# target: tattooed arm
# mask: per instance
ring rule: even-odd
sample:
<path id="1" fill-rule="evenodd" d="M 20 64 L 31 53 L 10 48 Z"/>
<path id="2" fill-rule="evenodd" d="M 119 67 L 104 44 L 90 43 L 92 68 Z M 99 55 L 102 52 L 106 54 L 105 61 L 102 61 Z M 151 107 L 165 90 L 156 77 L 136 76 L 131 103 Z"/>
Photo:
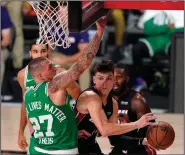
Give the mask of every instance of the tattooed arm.
<path id="1" fill-rule="evenodd" d="M 80 57 L 77 61 L 77 62 L 72 65 L 68 70 L 60 73 L 50 82 L 49 87 L 50 88 L 51 88 L 55 91 L 61 88 L 63 88 L 67 86 L 70 83 L 77 80 L 80 76 L 91 64 L 93 59 L 98 51 L 103 33 L 104 29 L 106 25 L 106 18 L 104 17 L 97 21 L 96 23 L 97 27 L 97 31 L 94 37 L 85 49 Z"/>

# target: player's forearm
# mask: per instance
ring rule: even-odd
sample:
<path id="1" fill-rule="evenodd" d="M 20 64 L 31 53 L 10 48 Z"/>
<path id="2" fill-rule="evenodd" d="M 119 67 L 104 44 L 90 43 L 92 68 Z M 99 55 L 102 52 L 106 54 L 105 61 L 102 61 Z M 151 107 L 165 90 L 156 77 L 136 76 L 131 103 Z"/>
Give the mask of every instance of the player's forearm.
<path id="1" fill-rule="evenodd" d="M 76 63 L 74 63 L 72 67 L 70 69 L 71 74 L 73 77 L 73 79 L 77 80 L 82 73 L 91 65 L 93 59 L 96 55 L 98 51 L 100 44 L 103 32 L 101 34 L 101 31 L 97 31 L 97 32 L 94 37 L 88 45 L 84 50 L 83 52 Z"/>
<path id="2" fill-rule="evenodd" d="M 104 136 L 119 135 L 129 132 L 138 128 L 138 126 L 136 122 L 130 122 L 132 123 L 119 124 L 107 123 L 104 125 L 103 126 L 102 131 L 100 131 L 103 137 Z"/>
<path id="3" fill-rule="evenodd" d="M 27 117 L 24 105 L 23 104 L 25 103 L 22 103 L 21 108 L 21 114 L 20 121 L 19 134 L 24 134 L 24 131 L 27 124 Z"/>

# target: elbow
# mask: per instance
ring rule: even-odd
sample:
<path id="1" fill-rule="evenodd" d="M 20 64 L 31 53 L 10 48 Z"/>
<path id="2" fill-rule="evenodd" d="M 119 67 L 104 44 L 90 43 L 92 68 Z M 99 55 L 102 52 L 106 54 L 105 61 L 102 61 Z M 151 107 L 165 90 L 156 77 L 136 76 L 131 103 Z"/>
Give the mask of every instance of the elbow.
<path id="1" fill-rule="evenodd" d="M 8 38 L 7 42 L 7 46 L 11 44 L 12 43 L 10 38 L 9 40 Z"/>
<path id="2" fill-rule="evenodd" d="M 6 47 L 9 46 L 11 44 L 11 40 L 7 39 L 8 40 L 4 40 L 4 45 L 3 43 L 4 48 L 8 48 Z"/>
<path id="3" fill-rule="evenodd" d="M 11 38 L 12 37 L 7 37 L 3 39 L 2 42 L 5 42 L 3 43 L 7 46 L 11 44 Z M 9 35 L 11 36 L 11 34 Z"/>

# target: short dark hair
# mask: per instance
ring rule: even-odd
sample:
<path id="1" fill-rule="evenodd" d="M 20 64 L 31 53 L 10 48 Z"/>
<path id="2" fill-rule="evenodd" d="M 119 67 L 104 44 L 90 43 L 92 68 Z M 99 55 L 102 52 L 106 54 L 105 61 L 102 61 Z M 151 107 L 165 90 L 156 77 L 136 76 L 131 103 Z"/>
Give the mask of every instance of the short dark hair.
<path id="1" fill-rule="evenodd" d="M 119 63 L 115 65 L 115 69 L 116 68 L 123 70 L 121 72 L 127 73 L 126 74 L 128 77 L 129 75 L 129 71 L 128 66 L 122 63 Z"/>
<path id="2" fill-rule="evenodd" d="M 104 73 L 109 72 L 110 72 L 114 73 L 114 69 L 115 65 L 114 65 L 113 61 L 109 60 L 101 60 L 103 61 L 95 65 L 94 70 L 94 75 L 98 72 Z"/>
<path id="3" fill-rule="evenodd" d="M 49 47 L 48 43 L 43 43 L 44 46 L 45 44 L 47 51 L 49 48 Z M 31 50 L 33 45 L 39 45 L 37 43 L 33 43 L 32 45 L 31 43 L 30 50 Z"/>
<path id="4" fill-rule="evenodd" d="M 48 60 L 47 59 L 46 57 L 38 57 L 40 58 L 36 58 L 30 61 L 28 65 L 28 71 L 32 78 L 35 76 L 35 73 L 41 70 L 41 64 L 40 66 L 41 62 Z"/>

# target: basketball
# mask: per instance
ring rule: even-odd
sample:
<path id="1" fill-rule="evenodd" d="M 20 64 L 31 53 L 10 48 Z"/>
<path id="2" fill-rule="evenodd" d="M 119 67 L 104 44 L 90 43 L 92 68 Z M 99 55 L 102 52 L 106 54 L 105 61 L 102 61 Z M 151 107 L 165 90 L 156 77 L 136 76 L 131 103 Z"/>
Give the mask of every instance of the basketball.
<path id="1" fill-rule="evenodd" d="M 174 141 L 175 137 L 175 133 L 173 128 L 169 123 L 161 121 L 157 122 L 156 122 L 150 125 L 147 131 L 147 137 L 146 135 L 148 143 L 153 147 L 160 150 L 164 150 L 171 146 Z"/>

